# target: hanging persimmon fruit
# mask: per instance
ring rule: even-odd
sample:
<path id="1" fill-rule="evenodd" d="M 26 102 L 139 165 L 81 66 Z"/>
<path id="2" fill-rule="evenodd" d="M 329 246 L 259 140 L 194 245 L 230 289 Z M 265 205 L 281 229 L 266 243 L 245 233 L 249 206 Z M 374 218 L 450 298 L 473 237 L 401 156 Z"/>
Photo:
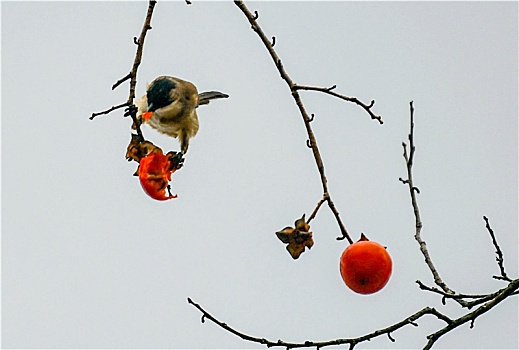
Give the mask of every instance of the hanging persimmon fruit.
<path id="1" fill-rule="evenodd" d="M 360 240 L 348 246 L 342 254 L 340 261 L 340 272 L 343 279 L 347 286 L 355 292 L 361 294 L 371 294 L 380 290 L 387 284 L 392 272 L 392 260 L 386 249 L 380 244 L 376 242 L 370 241 L 362 234 Z"/>

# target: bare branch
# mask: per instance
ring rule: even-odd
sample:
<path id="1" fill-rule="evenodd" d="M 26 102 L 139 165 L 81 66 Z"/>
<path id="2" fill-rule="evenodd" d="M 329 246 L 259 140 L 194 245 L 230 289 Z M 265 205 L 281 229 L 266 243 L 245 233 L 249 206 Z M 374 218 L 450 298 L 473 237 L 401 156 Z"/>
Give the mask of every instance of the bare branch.
<path id="1" fill-rule="evenodd" d="M 355 338 L 343 338 L 326 341 L 305 341 L 300 343 L 294 342 L 288 342 L 281 340 L 274 341 L 264 338 L 256 337 L 249 335 L 237 330 L 226 323 L 220 321 L 213 316 L 197 303 L 193 302 L 191 298 L 188 298 L 188 303 L 192 305 L 202 313 L 202 322 L 208 319 L 223 329 L 245 340 L 265 345 L 268 347 L 284 347 L 288 349 L 295 348 L 303 348 L 314 347 L 319 348 L 337 345 L 349 344 L 351 349 L 357 344 L 386 334 L 390 340 L 394 341 L 390 334 L 408 325 L 419 326 L 415 321 L 426 315 L 433 315 L 440 320 L 444 321 L 447 325 L 451 325 L 453 321 L 449 318 L 433 308 L 428 307 L 424 308 L 401 321 L 383 329 L 377 330 L 362 336 Z"/>
<path id="2" fill-rule="evenodd" d="M 410 132 L 408 136 L 410 150 L 408 155 L 406 143 L 402 143 L 407 168 L 408 178 L 406 179 L 398 178 L 402 183 L 408 185 L 410 193 L 412 205 L 415 216 L 415 228 L 416 226 L 415 238 L 419 244 L 420 249 L 433 276 L 435 282 L 442 290 L 432 287 L 428 287 L 421 282 L 417 281 L 421 289 L 433 292 L 443 296 L 442 301 L 444 305 L 447 298 L 452 299 L 462 306 L 470 309 L 475 306 L 494 299 L 507 288 L 489 294 L 481 295 L 459 294 L 450 289 L 442 280 L 430 257 L 425 241 L 421 237 L 421 230 L 423 225 L 420 216 L 416 195 L 420 193 L 418 188 L 414 186 L 412 171 L 415 151 L 414 138 L 414 110 L 413 103 L 411 100 L 410 105 Z M 484 217 L 489 232 L 496 248 L 497 260 L 501 270 L 501 277 L 495 275 L 494 278 L 505 280 L 511 282 L 512 280 L 508 277 L 504 271 L 503 260 L 503 255 L 498 245 L 493 232 L 486 217 Z M 477 299 L 470 302 L 464 299 Z"/>
<path id="3" fill-rule="evenodd" d="M 507 275 L 505 271 L 504 264 L 504 259 L 503 254 L 499 246 L 493 231 L 491 227 L 490 226 L 488 218 L 486 216 L 482 216 L 486 224 L 486 227 L 491 237 L 493 244 L 496 249 L 496 256 L 497 254 L 496 260 L 498 264 L 501 274 L 500 276 L 493 276 L 493 278 L 506 281 L 511 281 L 511 280 Z"/>
<path id="4" fill-rule="evenodd" d="M 267 344 L 270 348 L 272 342 L 265 339 L 262 339 L 250 336 L 236 330 L 229 326 L 225 323 L 219 321 L 214 317 L 206 311 L 197 303 L 193 302 L 191 298 L 188 298 L 187 301 L 201 312 L 202 314 L 201 322 L 204 323 L 206 319 L 208 319 L 222 328 L 227 331 L 245 340 L 256 342 L 262 344 Z"/>
<path id="5" fill-rule="evenodd" d="M 445 305 L 447 299 L 453 299 L 457 301 L 461 305 L 470 309 L 475 306 L 483 303 L 494 298 L 498 294 L 503 290 L 498 290 L 497 292 L 489 294 L 453 294 L 447 293 L 437 288 L 428 286 L 424 284 L 418 279 L 416 282 L 422 290 L 429 291 L 437 294 L 442 295 L 442 304 Z M 462 299 L 476 299 L 470 302 Z"/>
<path id="6" fill-rule="evenodd" d="M 129 106 L 128 102 L 126 102 L 116 106 L 112 106 L 112 107 L 104 111 L 99 112 L 95 113 L 92 113 L 91 117 L 89 119 L 91 120 L 100 115 L 107 114 L 115 110 L 125 107 Z"/>
<path id="7" fill-rule="evenodd" d="M 136 80 L 138 68 L 141 62 L 145 37 L 149 29 L 152 29 L 151 24 L 151 20 L 154 8 L 156 4 L 156 0 L 149 0 L 147 13 L 139 38 L 134 37 L 133 42 L 137 45 L 137 49 L 133 65 L 131 71 L 126 75 L 117 81 L 112 87 L 112 91 L 126 81 L 130 80 L 129 96 L 126 102 L 117 106 L 112 107 L 103 112 L 93 113 L 89 119 L 91 120 L 99 115 L 106 114 L 123 107 L 132 105 L 135 98 L 135 90 L 137 81 Z M 138 134 L 142 137 L 142 132 L 140 128 L 140 124 L 136 117 L 136 113 L 129 113 L 132 119 Z"/>
<path id="8" fill-rule="evenodd" d="M 338 240 L 343 240 L 346 238 L 350 244 L 354 243 L 347 231 L 345 226 L 340 218 L 340 214 L 335 205 L 332 199 L 328 195 L 328 205 L 330 209 L 334 215 L 341 231 L 342 235 L 336 238 Z"/>
<path id="9" fill-rule="evenodd" d="M 136 54 L 130 75 L 131 76 L 130 85 L 130 92 L 128 100 L 129 103 L 133 103 L 134 97 L 135 99 L 135 94 L 137 71 L 142 59 L 142 55 L 144 44 L 145 38 L 148 31 L 152 29 L 151 25 L 151 21 L 155 5 L 156 5 L 156 0 L 149 0 L 149 3 L 146 17 L 139 37 L 137 41 L 137 49 Z"/>
<path id="10" fill-rule="evenodd" d="M 256 337 L 248 335 L 233 328 L 225 323 L 218 320 L 199 305 L 188 298 L 188 303 L 197 308 L 202 314 L 202 322 L 208 319 L 225 330 L 245 340 L 265 345 L 268 347 L 284 347 L 288 349 L 293 348 L 315 347 L 320 348 L 328 346 L 349 344 L 351 350 L 356 344 L 367 341 L 382 335 L 387 335 L 390 341 L 394 342 L 391 333 L 407 325 L 419 326 L 416 321 L 425 315 L 432 315 L 446 323 L 446 326 L 435 332 L 427 336 L 428 341 L 424 349 L 430 349 L 435 342 L 442 336 L 452 330 L 470 321 L 472 328 L 476 318 L 487 312 L 511 295 L 516 294 L 519 287 L 519 279 L 515 279 L 506 287 L 493 294 L 489 300 L 475 310 L 456 319 L 452 319 L 435 309 L 430 307 L 426 307 L 411 315 L 403 320 L 383 329 L 377 330 L 363 336 L 356 338 L 343 338 L 326 341 L 307 341 L 299 343 L 282 341 L 283 340 L 272 341 L 265 338 Z"/>
<path id="11" fill-rule="evenodd" d="M 412 169 L 415 151 L 414 138 L 414 113 L 413 100 L 410 103 L 410 132 L 408 136 L 409 142 L 409 155 L 408 152 L 406 143 L 402 143 L 404 152 L 403 155 L 406 162 L 407 170 L 407 179 L 400 178 L 399 180 L 408 186 L 415 218 L 415 239 L 419 244 L 420 249 L 425 259 L 425 261 L 433 276 L 435 283 L 445 292 L 449 294 L 457 294 L 447 286 L 443 281 L 433 263 L 427 248 L 426 243 L 421 237 L 421 231 L 423 224 L 421 220 L 420 213 L 417 201 L 416 194 L 420 192 L 417 187 L 414 186 Z"/>
<path id="12" fill-rule="evenodd" d="M 443 296 L 442 298 L 442 302 L 445 306 L 446 302 L 446 299 L 455 299 L 460 305 L 469 309 L 475 306 L 483 303 L 493 299 L 498 295 L 504 291 L 507 287 L 500 289 L 494 293 L 484 294 L 452 294 L 446 293 L 442 291 L 437 288 L 424 285 L 421 281 L 417 280 L 416 283 L 419 285 L 420 289 L 436 293 Z M 463 299 L 476 299 L 470 302 Z M 511 294 L 518 294 L 515 292 Z"/>
<path id="13" fill-rule="evenodd" d="M 113 84 L 112 89 L 113 90 L 114 90 L 120 85 L 127 80 L 128 80 L 132 77 L 132 73 L 130 72 L 125 76 L 120 79 L 115 83 Z M 134 36 L 134 43 L 136 43 L 135 38 Z M 138 41 L 137 44 L 138 46 Z"/>
<path id="14" fill-rule="evenodd" d="M 330 208 L 334 214 L 342 234 L 341 240 L 345 238 L 352 244 L 353 241 L 348 233 L 330 196 L 327 184 L 327 179 L 324 170 L 324 166 L 311 125 L 312 120 L 305 108 L 298 92 L 295 84 L 284 68 L 280 58 L 274 49 L 274 45 L 265 34 L 257 22 L 259 15 L 257 11 L 252 14 L 242 1 L 235 1 L 236 6 L 243 12 L 251 25 L 251 27 L 258 35 L 271 57 L 281 77 L 287 84 L 303 119 L 308 136 L 307 145 L 312 149 L 314 157 L 320 176 L 323 189 L 323 194 L 327 194 L 327 200 Z"/>
<path id="15" fill-rule="evenodd" d="M 428 336 L 428 342 L 424 348 L 425 349 L 430 349 L 432 346 L 440 337 L 453 329 L 458 327 L 470 321 L 471 321 L 471 328 L 473 327 L 475 319 L 481 315 L 487 312 L 491 309 L 509 296 L 516 293 L 519 288 L 519 278 L 509 283 L 508 287 L 507 287 L 502 290 L 493 298 L 489 301 L 482 305 L 472 312 L 471 312 L 451 321 L 451 323 L 446 326 L 438 331 Z"/>
<path id="16" fill-rule="evenodd" d="M 307 220 L 307 223 L 308 225 L 311 221 L 316 215 L 323 203 L 328 200 L 328 193 L 325 193 L 321 199 L 317 204 L 314 210 Z"/>
<path id="17" fill-rule="evenodd" d="M 375 101 L 373 99 L 369 105 L 364 103 L 355 97 L 351 97 L 336 93 L 332 91 L 336 88 L 336 84 L 329 88 L 323 87 L 307 86 L 299 85 L 295 85 L 293 89 L 300 90 L 310 90 L 322 92 L 333 96 L 349 102 L 355 103 L 361 107 L 370 115 L 371 119 L 376 120 L 381 124 L 383 124 L 383 121 L 380 115 L 374 114 L 371 109 L 374 105 Z"/>
<path id="18" fill-rule="evenodd" d="M 472 294 L 453 294 L 447 293 L 437 288 L 428 286 L 424 284 L 419 280 L 415 282 L 419 285 L 420 289 L 436 293 L 441 295 L 445 297 L 445 298 L 458 299 L 465 299 L 463 298 L 472 299 L 487 298 L 490 296 L 491 299 L 492 294 L 480 294 L 476 295 Z"/>

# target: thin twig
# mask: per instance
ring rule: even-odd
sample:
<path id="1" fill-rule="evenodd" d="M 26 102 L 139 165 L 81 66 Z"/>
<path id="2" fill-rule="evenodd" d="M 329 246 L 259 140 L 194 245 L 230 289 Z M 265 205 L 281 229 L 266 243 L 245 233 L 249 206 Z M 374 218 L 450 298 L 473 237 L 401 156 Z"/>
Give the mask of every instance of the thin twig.
<path id="1" fill-rule="evenodd" d="M 340 218 L 340 214 L 333 201 L 329 196 L 327 202 L 330 209 L 335 217 L 341 231 L 342 235 L 337 237 L 336 239 L 338 240 L 342 240 L 347 239 L 350 244 L 354 244 L 352 239 L 348 233 L 345 226 Z"/>
<path id="2" fill-rule="evenodd" d="M 112 90 L 114 90 L 120 85 L 127 80 L 131 79 L 132 75 L 132 74 L 130 71 L 127 75 L 121 78 L 112 85 Z M 135 42 L 138 46 L 139 45 L 135 37 L 134 38 L 134 44 Z"/>
<path id="3" fill-rule="evenodd" d="M 340 94 L 333 91 L 336 87 L 336 84 L 331 87 L 320 87 L 312 86 L 296 85 L 293 89 L 300 90 L 310 90 L 322 92 L 338 98 L 343 100 L 357 104 L 361 107 L 370 115 L 371 119 L 377 120 L 381 124 L 383 124 L 383 121 L 380 115 L 377 115 L 372 112 L 372 108 L 375 102 L 376 101 L 372 100 L 369 105 L 364 103 L 355 97 L 351 97 Z"/>
<path id="4" fill-rule="evenodd" d="M 115 110 L 123 107 L 132 105 L 135 98 L 135 92 L 137 81 L 137 72 L 142 59 L 142 54 L 144 45 L 144 41 L 148 30 L 152 29 L 151 24 L 151 20 L 157 0 L 149 0 L 147 14 L 138 40 L 134 36 L 133 40 L 137 47 L 136 53 L 131 71 L 112 85 L 112 91 L 126 81 L 130 79 L 129 96 L 126 102 L 102 112 L 93 113 L 89 119 L 91 120 L 100 115 L 109 113 Z M 144 139 L 140 126 L 140 124 L 136 117 L 135 112 L 130 114 L 136 129 L 136 132 L 143 141 Z"/>
<path id="5" fill-rule="evenodd" d="M 95 118 L 97 116 L 110 113 L 111 112 L 118 109 L 129 106 L 128 102 L 126 102 L 116 106 L 112 106 L 112 107 L 104 111 L 93 113 L 89 119 L 91 120 Z"/>
<path id="6" fill-rule="evenodd" d="M 225 323 L 221 322 L 214 317 L 206 311 L 197 303 L 193 302 L 191 298 L 187 298 L 188 303 L 192 305 L 199 310 L 202 314 L 202 323 L 205 322 L 205 319 L 208 319 L 222 328 L 231 333 L 234 334 L 243 339 L 246 340 L 263 344 L 270 344 L 271 342 L 265 339 L 256 338 L 245 334 L 236 330 L 229 326 Z"/>
<path id="7" fill-rule="evenodd" d="M 425 259 L 425 261 L 433 276 L 435 283 L 445 292 L 449 294 L 457 294 L 447 286 L 443 281 L 433 263 L 427 248 L 426 243 L 421 237 L 421 230 L 423 226 L 417 201 L 416 194 L 420 192 L 417 187 L 414 186 L 412 170 L 415 152 L 414 137 L 414 113 L 413 100 L 410 103 L 410 132 L 408 136 L 409 142 L 409 155 L 407 150 L 407 146 L 405 142 L 401 143 L 404 151 L 403 155 L 406 163 L 407 171 L 407 179 L 400 179 L 403 183 L 408 185 L 415 219 L 415 240 L 419 243 L 420 249 Z"/>
<path id="8" fill-rule="evenodd" d="M 455 294 L 447 293 L 437 288 L 428 286 L 424 284 L 418 279 L 416 282 L 422 290 L 429 291 L 438 294 L 442 296 L 442 304 L 445 305 L 447 299 L 453 299 L 457 301 L 461 305 L 470 309 L 475 306 L 483 303 L 494 298 L 498 294 L 503 290 L 498 290 L 497 292 L 489 294 Z M 476 299 L 470 302 L 463 299 L 465 299 Z"/>
<path id="9" fill-rule="evenodd" d="M 156 5 L 157 0 L 150 0 L 149 2 L 147 14 L 139 37 L 138 42 L 136 54 L 132 68 L 131 73 L 130 88 L 130 92 L 128 100 L 129 103 L 133 103 L 133 99 L 135 98 L 135 91 L 136 85 L 137 71 L 142 59 L 142 55 L 144 44 L 144 42 L 147 32 L 152 29 L 151 25 L 151 21 L 155 5 Z"/>
<path id="10" fill-rule="evenodd" d="M 308 218 L 306 222 L 307 222 L 308 225 L 313 219 L 316 215 L 323 203 L 328 200 L 328 193 L 325 193 L 318 203 L 317 204 L 314 210 L 310 216 Z"/>
<path id="11" fill-rule="evenodd" d="M 507 275 L 505 271 L 504 264 L 504 259 L 503 254 L 499 246 L 494 233 L 491 227 L 490 226 L 488 218 L 486 216 L 482 216 L 486 224 L 486 227 L 491 237 L 493 244 L 496 249 L 496 256 L 497 254 L 496 260 L 498 264 L 501 274 L 500 276 L 493 276 L 494 279 L 504 280 L 507 281 L 511 281 L 511 280 Z"/>
<path id="12" fill-rule="evenodd" d="M 419 280 L 415 281 L 419 285 L 420 289 L 436 293 L 441 295 L 445 297 L 445 298 L 456 299 L 473 299 L 486 298 L 492 295 L 490 294 L 453 294 L 447 293 L 437 288 L 428 286 L 424 284 Z"/>

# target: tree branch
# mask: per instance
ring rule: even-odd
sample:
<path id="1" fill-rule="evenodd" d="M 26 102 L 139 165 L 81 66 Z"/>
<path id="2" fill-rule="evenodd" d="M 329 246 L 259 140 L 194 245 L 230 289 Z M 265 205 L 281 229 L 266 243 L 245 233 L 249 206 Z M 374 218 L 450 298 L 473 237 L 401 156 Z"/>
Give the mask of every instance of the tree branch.
<path id="1" fill-rule="evenodd" d="M 129 103 L 133 103 L 133 99 L 135 98 L 135 93 L 137 73 L 138 68 L 141 62 L 144 43 L 145 38 L 148 31 L 152 29 L 151 25 L 151 21 L 155 5 L 156 5 L 156 0 L 150 0 L 149 3 L 146 17 L 139 37 L 137 41 L 137 49 L 136 54 L 132 68 L 130 72 L 130 92 L 128 100 Z"/>
<path id="2" fill-rule="evenodd" d="M 135 98 L 135 90 L 137 82 L 137 72 L 142 59 L 142 56 L 145 38 L 148 30 L 152 29 L 151 24 L 151 20 L 157 0 L 149 0 L 147 14 L 138 40 L 134 37 L 134 42 L 137 46 L 136 53 L 131 71 L 126 75 L 117 81 L 112 87 L 112 91 L 126 81 L 130 79 L 129 96 L 126 102 L 110 108 L 104 111 L 96 113 L 93 113 L 89 119 L 91 120 L 100 115 L 107 114 L 117 109 L 132 105 Z M 132 119 L 137 133 L 142 140 L 144 140 L 140 126 L 140 124 L 136 117 L 135 113 L 129 113 Z"/>
<path id="3" fill-rule="evenodd" d="M 453 320 L 443 328 L 427 337 L 429 340 L 424 349 L 430 349 L 435 342 L 443 335 L 452 330 L 470 321 L 472 322 L 470 328 L 473 328 L 476 318 L 485 313 L 504 300 L 509 296 L 515 293 L 519 288 L 519 278 L 509 283 L 507 287 L 502 290 L 494 297 L 489 301 L 479 307 L 475 310 L 458 318 Z"/>
<path id="4" fill-rule="evenodd" d="M 433 315 L 438 319 L 444 321 L 447 325 L 452 327 L 454 322 L 449 318 L 435 309 L 434 308 L 426 307 L 411 315 L 401 321 L 394 324 L 388 327 L 378 330 L 372 332 L 356 338 L 343 338 L 326 341 L 307 341 L 299 343 L 295 342 L 288 342 L 281 340 L 273 341 L 265 338 L 255 337 L 244 333 L 233 328 L 226 323 L 220 321 L 213 316 L 197 303 L 193 302 L 191 298 L 188 298 L 188 303 L 192 305 L 202 313 L 201 321 L 203 322 L 207 319 L 214 323 L 225 330 L 239 337 L 244 340 L 265 345 L 268 347 L 284 347 L 288 349 L 295 348 L 302 348 L 313 347 L 320 348 L 330 346 L 349 344 L 351 350 L 357 344 L 386 334 L 393 343 L 396 340 L 390 334 L 408 325 L 418 326 L 417 320 L 426 315 Z"/>
<path id="5" fill-rule="evenodd" d="M 382 335 L 387 335 L 392 342 L 396 341 L 390 334 L 408 325 L 419 326 L 415 321 L 426 315 L 432 315 L 446 323 L 446 326 L 435 332 L 427 336 L 428 342 L 423 349 L 430 349 L 435 342 L 442 336 L 452 330 L 470 321 L 472 328 L 477 317 L 482 315 L 490 310 L 511 295 L 516 294 L 519 287 L 519 279 L 515 279 L 506 287 L 493 294 L 491 298 L 484 304 L 475 310 L 456 319 L 452 319 L 435 309 L 430 307 L 426 307 L 398 322 L 388 327 L 374 331 L 365 335 L 355 338 L 343 338 L 326 341 L 318 341 L 290 342 L 280 340 L 274 341 L 259 337 L 255 337 L 239 331 L 214 317 L 201 306 L 188 298 L 188 303 L 192 305 L 202 313 L 201 323 L 208 319 L 223 329 L 239 337 L 244 340 L 265 345 L 268 347 L 284 347 L 288 349 L 297 348 L 316 347 L 317 349 L 328 346 L 349 344 L 351 349 L 359 343 L 373 339 Z"/>
<path id="6" fill-rule="evenodd" d="M 347 239 L 351 245 L 353 242 L 343 222 L 342 221 L 329 192 L 323 163 L 316 139 L 311 126 L 314 116 L 309 116 L 299 94 L 298 90 L 314 90 L 324 92 L 340 98 L 347 101 L 353 102 L 364 108 L 368 112 L 372 118 L 377 120 L 382 123 L 381 117 L 372 113 L 371 108 L 374 104 L 373 100 L 369 106 L 356 99 L 335 93 L 331 91 L 336 87 L 328 88 L 318 88 L 300 85 L 295 84 L 286 71 L 279 56 L 274 49 L 275 39 L 270 40 L 265 34 L 257 22 L 259 15 L 256 10 L 252 14 L 242 1 L 235 1 L 236 6 L 242 11 L 248 20 L 252 28 L 257 34 L 263 43 L 270 55 L 281 77 L 285 81 L 289 88 L 296 104 L 303 119 L 308 137 L 307 144 L 312 150 L 317 167 L 320 175 L 323 191 L 323 196 L 326 200 L 330 209 L 334 215 L 341 232 L 341 236 L 336 239 Z M 311 220 L 315 216 L 314 212 L 309 218 Z M 320 205 L 315 209 L 319 210 Z"/>
<path id="7" fill-rule="evenodd" d="M 433 276 L 435 283 L 445 292 L 449 294 L 457 294 L 447 286 L 443 281 L 433 263 L 427 248 L 426 243 L 421 237 L 421 230 L 423 226 L 417 201 L 416 194 L 419 193 L 419 189 L 414 185 L 412 170 L 415 152 L 414 137 L 414 113 L 413 100 L 410 103 L 410 132 L 408 136 L 409 142 L 409 155 L 407 150 L 407 146 L 405 142 L 401 143 L 404 151 L 403 155 L 406 163 L 407 171 L 407 179 L 399 179 L 401 182 L 408 185 L 411 198 L 411 202 L 415 218 L 415 239 L 418 243 L 421 251 L 425 259 L 425 261 Z"/>
<path id="8" fill-rule="evenodd" d="M 433 292 L 443 296 L 442 302 L 444 305 L 447 298 L 454 300 L 463 307 L 470 309 L 475 306 L 494 299 L 503 292 L 506 288 L 493 293 L 482 295 L 458 294 L 447 286 L 441 278 L 431 259 L 425 242 L 421 237 L 421 230 L 423 225 L 420 216 L 420 212 L 418 207 L 416 194 L 419 193 L 419 189 L 414 186 L 412 171 L 415 151 L 414 138 L 414 110 L 413 103 L 411 100 L 410 105 L 410 132 L 408 136 L 410 150 L 408 155 L 406 143 L 402 143 L 404 151 L 403 155 L 406 162 L 408 179 L 399 179 L 402 183 L 408 185 L 413 209 L 415 217 L 415 238 L 419 244 L 420 249 L 433 276 L 435 282 L 442 290 L 424 285 L 421 281 L 416 281 L 421 289 Z M 496 247 L 497 261 L 501 271 L 501 276 L 493 276 L 494 278 L 512 282 L 512 280 L 506 274 L 504 270 L 503 259 L 503 255 L 495 237 L 494 233 L 489 224 L 488 219 L 484 217 L 487 229 L 491 236 L 494 246 Z M 477 299 L 470 302 L 464 299 Z"/>
<path id="9" fill-rule="evenodd" d="M 112 107 L 104 111 L 93 113 L 89 119 L 91 120 L 95 118 L 97 116 L 105 114 L 108 114 L 115 110 L 129 106 L 128 102 L 125 102 L 116 106 L 112 106 Z"/>
<path id="10" fill-rule="evenodd" d="M 314 210 L 310 216 L 308 218 L 306 222 L 307 222 L 308 225 L 311 221 L 316 215 L 323 203 L 328 200 L 328 193 L 325 193 L 321 199 L 317 204 Z"/>
<path id="11" fill-rule="evenodd" d="M 498 264 L 501 274 L 500 276 L 493 276 L 494 279 L 504 280 L 507 281 L 512 281 L 507 275 L 505 271 L 504 264 L 504 259 L 503 254 L 499 246 L 493 231 L 491 227 L 490 226 L 488 218 L 486 216 L 482 216 L 486 224 L 486 227 L 491 237 L 493 244 L 496 249 L 496 256 L 497 254 L 496 260 Z"/>
<path id="12" fill-rule="evenodd" d="M 357 104 L 361 107 L 370 115 L 371 119 L 377 120 L 381 124 L 383 124 L 383 121 L 380 115 L 376 115 L 371 110 L 375 103 L 375 100 L 372 100 L 369 105 L 364 103 L 355 97 L 351 97 L 340 94 L 333 91 L 336 87 L 336 84 L 331 87 L 320 87 L 299 85 L 295 84 L 294 89 L 299 90 L 310 90 L 322 92 L 338 98 L 343 100 Z"/>
<path id="13" fill-rule="evenodd" d="M 504 290 L 505 288 L 499 290 L 493 293 L 487 294 L 450 294 L 443 291 L 437 288 L 428 286 L 424 284 L 418 279 L 416 282 L 422 290 L 429 291 L 443 296 L 442 299 L 442 304 L 445 305 L 446 303 L 446 299 L 453 299 L 457 301 L 460 305 L 469 309 L 475 306 L 491 300 Z M 476 299 L 470 302 L 462 299 Z"/>

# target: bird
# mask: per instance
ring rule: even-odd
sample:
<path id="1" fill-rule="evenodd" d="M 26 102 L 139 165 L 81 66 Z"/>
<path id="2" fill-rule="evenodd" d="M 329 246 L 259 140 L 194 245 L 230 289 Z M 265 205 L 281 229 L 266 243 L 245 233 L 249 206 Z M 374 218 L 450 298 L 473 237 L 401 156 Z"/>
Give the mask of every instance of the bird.
<path id="1" fill-rule="evenodd" d="M 136 102 L 137 112 L 137 118 L 141 123 L 143 122 L 162 133 L 179 139 L 181 152 L 185 154 L 188 149 L 190 139 L 196 135 L 199 129 L 199 123 L 196 108 L 201 105 L 207 105 L 212 99 L 228 98 L 229 95 L 217 91 L 213 91 L 198 93 L 196 86 L 190 82 L 171 76 L 159 76 L 147 86 L 146 93 Z"/>

